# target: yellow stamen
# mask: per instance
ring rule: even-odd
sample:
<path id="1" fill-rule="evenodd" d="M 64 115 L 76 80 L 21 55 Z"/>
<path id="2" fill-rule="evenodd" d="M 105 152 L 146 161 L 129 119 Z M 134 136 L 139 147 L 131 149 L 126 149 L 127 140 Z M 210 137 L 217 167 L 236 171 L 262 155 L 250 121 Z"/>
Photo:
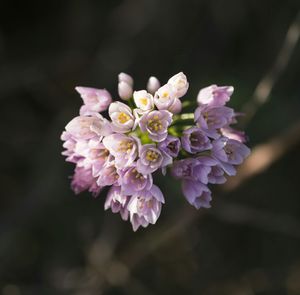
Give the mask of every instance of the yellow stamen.
<path id="1" fill-rule="evenodd" d="M 147 98 L 140 98 L 141 105 L 142 103 L 145 107 L 147 104 L 147 100 L 148 102 Z"/>
<path id="2" fill-rule="evenodd" d="M 147 151 L 146 155 L 146 159 L 151 162 L 153 162 L 157 161 L 157 160 L 159 156 L 159 154 L 157 152 L 149 150 L 150 151 Z"/>
<path id="3" fill-rule="evenodd" d="M 123 124 L 130 120 L 130 116 L 123 112 L 119 113 L 118 119 L 119 123 Z"/>

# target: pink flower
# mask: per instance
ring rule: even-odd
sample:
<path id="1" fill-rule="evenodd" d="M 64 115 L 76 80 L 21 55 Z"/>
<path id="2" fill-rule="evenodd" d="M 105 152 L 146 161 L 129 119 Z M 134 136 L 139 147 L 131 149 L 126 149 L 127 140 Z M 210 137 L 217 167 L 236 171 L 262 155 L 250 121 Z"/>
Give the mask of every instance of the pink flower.
<path id="1" fill-rule="evenodd" d="M 165 85 L 159 88 L 156 92 L 154 96 L 154 102 L 158 110 L 168 110 L 173 104 L 176 97 L 176 93 L 174 91 L 173 87 L 169 84 L 165 84 Z"/>
<path id="2" fill-rule="evenodd" d="M 69 122 L 66 126 L 66 131 L 74 137 L 80 139 L 88 139 L 92 138 L 96 136 L 105 136 L 111 133 L 111 124 L 104 118 L 99 114 L 96 116 L 90 116 L 88 117 L 84 116 L 80 116 L 76 117 Z"/>
<path id="3" fill-rule="evenodd" d="M 76 90 L 81 96 L 83 100 L 84 104 L 81 108 L 80 111 L 80 115 L 85 116 L 83 115 L 89 114 L 93 112 L 102 112 L 106 110 L 112 101 L 111 95 L 108 91 L 104 89 L 100 89 L 84 87 L 79 86 L 75 88 Z"/>
<path id="4" fill-rule="evenodd" d="M 149 224 L 155 224 L 159 217 L 160 216 L 162 203 L 164 203 L 164 198 L 162 193 L 157 186 L 153 185 L 151 189 L 138 192 L 132 195 L 127 207 L 130 215 L 130 220 L 132 224 L 133 230 L 135 231 L 141 226 L 146 228 Z"/>
<path id="5" fill-rule="evenodd" d="M 115 156 L 115 164 L 117 168 L 122 168 L 130 166 L 134 162 L 138 155 L 138 139 L 133 138 L 133 137 L 122 134 L 112 134 L 108 136 L 107 136 L 103 139 L 103 143 L 105 147 L 109 150 L 111 155 Z"/>
<path id="6" fill-rule="evenodd" d="M 149 136 L 153 141 L 160 142 L 164 140 L 167 137 L 168 133 L 168 128 L 172 121 L 172 113 L 169 113 L 171 112 L 164 110 L 160 110 L 162 111 L 152 111 L 143 115 L 140 119 L 139 124 L 142 132 L 147 132 Z"/>
<path id="7" fill-rule="evenodd" d="M 83 191 L 87 190 L 92 193 L 94 197 L 98 196 L 101 190 L 102 190 L 102 186 L 100 186 L 96 183 L 96 179 L 97 178 L 93 177 L 91 169 L 87 169 L 80 167 L 76 167 L 72 179 L 71 186 L 74 192 L 77 194 L 81 193 Z"/>
<path id="8" fill-rule="evenodd" d="M 222 86 L 220 87 L 216 85 L 211 85 L 211 86 L 204 88 L 200 90 L 197 97 L 197 101 L 199 105 L 222 106 L 226 104 L 225 103 L 229 101 L 234 89 L 232 86 Z"/>
<path id="9" fill-rule="evenodd" d="M 127 205 L 129 201 L 129 196 L 124 195 L 121 191 L 121 187 L 119 186 L 112 186 L 108 192 L 104 207 L 105 210 L 111 209 L 113 213 L 120 213 L 121 216 L 123 220 L 127 220 L 128 218 L 129 212 L 127 208 Z"/>

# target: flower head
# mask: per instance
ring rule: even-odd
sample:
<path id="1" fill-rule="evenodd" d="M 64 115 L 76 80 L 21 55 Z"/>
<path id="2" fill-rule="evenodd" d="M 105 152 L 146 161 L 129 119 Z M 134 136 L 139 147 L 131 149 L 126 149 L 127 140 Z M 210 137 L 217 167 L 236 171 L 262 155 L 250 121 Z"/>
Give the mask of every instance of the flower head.
<path id="1" fill-rule="evenodd" d="M 83 105 L 80 110 L 80 115 L 70 121 L 61 136 L 66 160 L 75 164 L 75 171 L 70 185 L 76 194 L 86 190 L 97 196 L 105 185 L 110 187 L 104 205 L 105 210 L 110 209 L 114 213 L 120 213 L 122 219 L 130 221 L 134 231 L 141 227 L 145 227 L 156 222 L 159 217 L 164 199 L 162 192 L 154 183 L 156 175 L 166 175 L 168 167 L 175 179 L 181 182 L 182 193 L 188 202 L 196 208 L 209 208 L 212 199 L 210 185 L 224 183 L 227 176 L 236 174 L 236 166 L 241 164 L 251 151 L 245 144 L 246 137 L 243 131 L 237 131 L 230 126 L 236 122 L 240 114 L 226 106 L 233 92 L 233 87 L 212 85 L 199 91 L 197 99 L 198 106 L 193 113 L 181 113 L 187 106 L 179 99 L 185 95 L 189 87 L 186 75 L 181 72 L 170 78 L 166 84 L 161 87 L 158 78 L 150 77 L 147 84 L 147 90 L 134 91 L 132 76 L 121 72 L 118 77 L 118 93 L 123 102 L 113 101 L 107 90 L 84 87 L 76 87 L 83 100 Z M 99 114 L 108 109 L 108 113 Z"/>

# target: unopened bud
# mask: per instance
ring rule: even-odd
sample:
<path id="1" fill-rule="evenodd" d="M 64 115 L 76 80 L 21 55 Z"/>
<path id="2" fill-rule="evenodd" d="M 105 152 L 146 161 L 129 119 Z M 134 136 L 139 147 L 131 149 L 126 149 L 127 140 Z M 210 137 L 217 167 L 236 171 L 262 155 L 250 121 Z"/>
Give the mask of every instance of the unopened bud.
<path id="1" fill-rule="evenodd" d="M 123 81 L 122 81 L 118 83 L 118 93 L 121 99 L 125 100 L 129 100 L 132 96 L 133 94 L 133 90 L 132 86 L 127 83 Z"/>
<path id="2" fill-rule="evenodd" d="M 158 79 L 156 78 L 157 77 L 151 76 L 148 81 L 147 86 L 147 90 L 149 93 L 154 94 L 160 87 L 160 83 Z"/>

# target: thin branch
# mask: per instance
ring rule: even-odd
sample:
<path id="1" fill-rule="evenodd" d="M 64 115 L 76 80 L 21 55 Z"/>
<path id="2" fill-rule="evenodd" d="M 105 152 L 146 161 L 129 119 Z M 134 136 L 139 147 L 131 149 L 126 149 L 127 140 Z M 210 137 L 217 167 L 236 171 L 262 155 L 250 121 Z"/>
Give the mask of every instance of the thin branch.
<path id="1" fill-rule="evenodd" d="M 260 106 L 264 104 L 268 101 L 270 94 L 275 84 L 282 75 L 287 67 L 296 46 L 299 40 L 300 34 L 300 10 L 296 16 L 296 17 L 289 27 L 289 28 L 286 34 L 285 39 L 281 48 L 274 63 L 270 69 L 258 84 L 251 99 L 244 107 L 242 111 L 246 114 L 242 122 L 245 125 L 251 120 L 256 113 Z"/>

